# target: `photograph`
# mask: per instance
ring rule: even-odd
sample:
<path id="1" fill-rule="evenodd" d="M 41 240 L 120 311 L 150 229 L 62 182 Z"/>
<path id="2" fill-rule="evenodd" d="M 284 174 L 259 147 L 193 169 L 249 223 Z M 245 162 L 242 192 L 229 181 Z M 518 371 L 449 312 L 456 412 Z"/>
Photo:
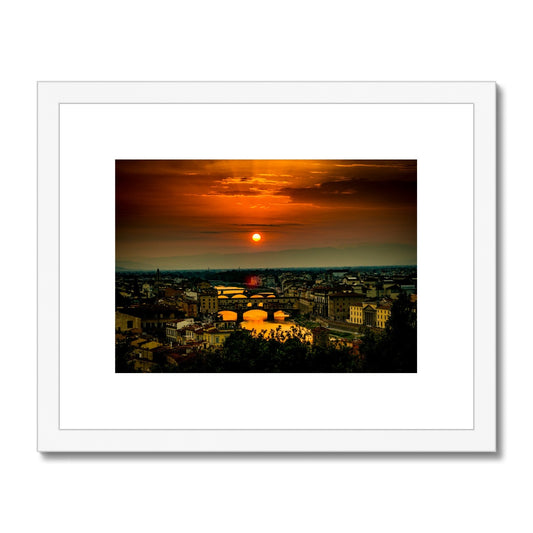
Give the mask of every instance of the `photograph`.
<path id="1" fill-rule="evenodd" d="M 39 85 L 39 324 L 39 450 L 43 452 L 231 452 L 286 453 L 493 452 L 496 447 L 496 342 L 490 333 L 495 315 L 495 193 L 496 85 L 490 82 L 48 82 Z M 93 325 L 89 342 L 80 341 L 79 324 Z M 458 304 L 462 317 L 452 321 Z"/>
<path id="2" fill-rule="evenodd" d="M 167 160 L 115 159 L 115 373 L 417 373 L 417 161 L 412 159 L 268 160 Z"/>

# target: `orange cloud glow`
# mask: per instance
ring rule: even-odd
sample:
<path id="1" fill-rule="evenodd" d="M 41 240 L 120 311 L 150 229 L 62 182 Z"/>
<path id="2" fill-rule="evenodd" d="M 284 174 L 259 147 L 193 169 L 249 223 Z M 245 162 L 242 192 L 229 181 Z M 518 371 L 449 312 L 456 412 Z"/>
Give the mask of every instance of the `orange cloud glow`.
<path id="1" fill-rule="evenodd" d="M 274 253 L 289 250 L 305 250 L 327 245 L 341 249 L 362 244 L 416 246 L 416 161 L 408 160 L 381 161 L 331 160 L 116 160 L 116 261 L 164 257 L 255 253 L 258 248 L 249 238 L 252 233 L 261 233 L 265 238 L 261 243 L 261 250 Z"/>

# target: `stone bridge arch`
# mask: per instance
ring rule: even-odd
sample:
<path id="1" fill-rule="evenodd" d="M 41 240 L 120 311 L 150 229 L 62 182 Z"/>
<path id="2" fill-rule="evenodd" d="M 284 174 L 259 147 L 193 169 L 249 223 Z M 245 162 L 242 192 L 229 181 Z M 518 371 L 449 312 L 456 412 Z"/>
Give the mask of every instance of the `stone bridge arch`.
<path id="1" fill-rule="evenodd" d="M 289 297 L 279 296 L 269 293 L 262 293 L 244 294 L 240 293 L 238 294 L 230 294 L 224 295 L 220 294 L 218 300 L 218 307 L 219 311 L 232 311 L 237 313 L 237 320 L 242 322 L 244 313 L 251 310 L 261 310 L 266 312 L 269 320 L 275 319 L 275 313 L 281 311 L 291 316 L 299 313 L 299 301 L 297 297 Z"/>

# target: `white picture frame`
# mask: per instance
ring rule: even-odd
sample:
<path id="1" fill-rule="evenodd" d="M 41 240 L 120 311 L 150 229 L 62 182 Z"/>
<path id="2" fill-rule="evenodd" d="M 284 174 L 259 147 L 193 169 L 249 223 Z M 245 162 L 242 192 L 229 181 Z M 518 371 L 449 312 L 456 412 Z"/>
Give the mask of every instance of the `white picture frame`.
<path id="1" fill-rule="evenodd" d="M 38 84 L 38 452 L 495 452 L 497 448 L 496 392 L 496 85 L 492 82 L 42 82 Z M 426 337 L 418 351 L 427 361 L 408 382 L 394 375 L 366 375 L 365 382 L 345 382 L 344 400 L 355 403 L 347 408 L 334 393 L 339 383 L 319 374 L 300 379 L 289 373 L 275 384 L 281 399 L 269 398 L 270 412 L 252 390 L 271 386 L 269 375 L 249 386 L 244 381 L 224 382 L 207 375 L 196 375 L 193 386 L 205 388 L 206 405 L 178 396 L 170 376 L 114 374 L 114 361 L 99 358 L 115 346 L 103 347 L 111 336 L 101 332 L 113 324 L 113 262 L 113 199 L 107 188 L 114 179 L 109 162 L 121 158 L 264 158 L 379 158 L 383 159 L 404 158 L 421 160 L 419 183 L 419 251 L 426 265 L 425 292 L 419 295 L 419 334 Z M 281 132 L 254 128 L 267 108 L 283 122 L 286 115 L 305 136 L 301 109 L 316 127 L 314 136 L 292 142 Z M 229 391 L 235 387 L 247 392 L 241 413 Z M 252 124 L 245 135 L 229 124 Z M 193 129 L 201 118 L 203 131 Z M 259 143 L 247 145 L 252 134 Z M 214 418 L 210 414 L 227 401 Z M 180 149 L 171 140 L 182 139 Z M 317 391 L 324 391 L 317 404 Z"/>

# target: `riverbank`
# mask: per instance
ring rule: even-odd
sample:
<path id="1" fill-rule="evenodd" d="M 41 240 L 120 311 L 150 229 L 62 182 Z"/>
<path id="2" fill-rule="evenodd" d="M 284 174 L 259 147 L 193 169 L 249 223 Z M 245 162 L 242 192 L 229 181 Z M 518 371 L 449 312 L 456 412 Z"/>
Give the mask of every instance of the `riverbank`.
<path id="1" fill-rule="evenodd" d="M 292 319 L 299 325 L 310 330 L 311 330 L 317 327 L 322 327 L 327 328 L 331 336 L 337 337 L 343 339 L 353 339 L 359 337 L 359 333 L 360 327 L 357 325 L 334 321 L 329 320 L 321 317 L 316 317 L 316 320 L 305 319 L 301 317 L 296 317 Z"/>

